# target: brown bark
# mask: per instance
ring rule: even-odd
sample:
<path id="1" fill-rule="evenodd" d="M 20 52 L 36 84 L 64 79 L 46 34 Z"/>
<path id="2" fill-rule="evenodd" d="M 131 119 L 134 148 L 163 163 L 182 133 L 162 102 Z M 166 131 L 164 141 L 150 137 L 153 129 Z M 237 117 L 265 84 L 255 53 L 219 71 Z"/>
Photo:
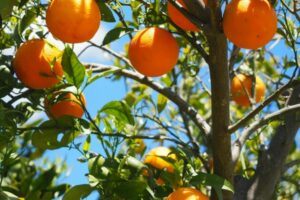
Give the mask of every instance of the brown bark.
<path id="1" fill-rule="evenodd" d="M 233 170 L 231 148 L 231 138 L 228 131 L 229 121 L 229 74 L 227 50 L 227 40 L 223 32 L 221 24 L 222 24 L 222 15 L 220 1 L 208 1 L 209 5 L 208 6 L 210 10 L 210 15 L 211 31 L 206 33 L 209 46 L 209 63 L 211 83 L 212 97 L 212 132 L 210 140 L 210 144 L 212 149 L 214 164 L 214 173 L 224 178 L 233 183 Z M 231 192 L 223 191 L 223 199 L 227 200 L 231 200 L 233 195 Z M 218 199 L 215 192 L 213 192 L 211 198 L 212 199 Z"/>
<path id="2" fill-rule="evenodd" d="M 221 33 L 214 32 L 216 33 L 209 35 L 208 39 L 210 47 L 210 75 L 211 79 L 212 99 L 212 132 L 210 140 L 210 144 L 212 149 L 214 164 L 214 170 L 216 174 L 232 182 L 233 176 L 232 158 L 231 149 L 231 140 L 230 135 L 228 131 L 229 119 L 229 72 L 227 62 L 227 44 L 225 36 Z M 232 199 L 232 193 L 228 192 L 223 192 L 224 199 Z M 212 199 L 217 199 L 216 195 L 213 192 Z"/>
<path id="3" fill-rule="evenodd" d="M 281 175 L 284 170 L 285 164 L 286 159 L 292 147 L 295 136 L 300 126 L 300 122 L 298 118 L 299 112 L 294 112 L 285 114 L 281 125 L 279 125 L 267 149 L 261 149 L 259 153 L 258 166 L 257 164 L 256 172 L 253 178 L 249 180 L 246 180 L 242 178 L 237 178 L 238 181 L 235 181 L 235 189 L 234 200 L 267 200 L 272 199 L 276 186 L 280 180 Z M 287 107 L 293 105 L 300 103 L 300 86 L 295 86 L 293 91 L 287 103 Z"/>
<path id="4" fill-rule="evenodd" d="M 268 148 L 265 152 L 262 150 L 259 156 L 258 164 L 254 178 L 251 180 L 251 184 L 248 190 L 247 195 L 247 199 L 266 200 L 271 199 L 275 189 L 276 185 L 280 179 L 284 164 L 289 153 L 292 147 L 295 136 L 300 126 L 299 112 L 294 112 L 286 115 L 282 124 L 278 127 L 276 132 L 272 139 Z M 294 105 L 300 102 L 300 86 L 296 86 L 293 91 L 291 96 L 288 102 L 288 105 Z"/>

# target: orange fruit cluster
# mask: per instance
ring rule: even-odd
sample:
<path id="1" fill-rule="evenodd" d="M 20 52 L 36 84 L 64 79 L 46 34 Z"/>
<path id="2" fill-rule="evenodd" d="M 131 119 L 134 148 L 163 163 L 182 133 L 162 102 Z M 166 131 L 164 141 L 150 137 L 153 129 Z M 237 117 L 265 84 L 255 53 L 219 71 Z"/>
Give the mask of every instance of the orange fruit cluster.
<path id="1" fill-rule="evenodd" d="M 250 100 L 251 97 L 252 99 L 253 94 L 252 90 L 253 86 L 253 80 L 252 76 L 248 76 L 243 74 L 237 74 L 233 79 L 231 83 L 231 90 L 232 98 L 238 105 L 242 106 L 247 107 L 251 105 Z M 264 83 L 260 78 L 261 77 L 256 76 L 255 79 L 255 89 L 254 87 L 255 93 L 255 101 L 256 103 L 262 100 L 265 94 L 266 87 Z"/>
<path id="2" fill-rule="evenodd" d="M 175 38 L 172 35 L 172 34 L 165 30 L 157 27 L 150 27 L 143 30 L 139 31 L 131 41 L 129 45 L 129 58 L 134 68 L 143 75 L 152 77 L 159 76 L 163 75 L 169 72 L 173 69 L 177 62 L 179 54 L 179 48 Z"/>
<path id="3" fill-rule="evenodd" d="M 47 10 L 46 15 L 46 20 L 47 26 L 50 32 L 57 38 L 64 42 L 71 43 L 79 43 L 87 41 L 91 39 L 95 34 L 100 26 L 101 16 L 99 8 L 95 0 L 52 0 Z"/>
<path id="4" fill-rule="evenodd" d="M 277 17 L 275 12 L 268 0 L 232 0 L 226 7 L 223 20 L 223 26 L 224 32 L 227 38 L 233 43 L 240 48 L 255 49 L 259 48 L 267 44 L 273 37 L 277 30 Z"/>

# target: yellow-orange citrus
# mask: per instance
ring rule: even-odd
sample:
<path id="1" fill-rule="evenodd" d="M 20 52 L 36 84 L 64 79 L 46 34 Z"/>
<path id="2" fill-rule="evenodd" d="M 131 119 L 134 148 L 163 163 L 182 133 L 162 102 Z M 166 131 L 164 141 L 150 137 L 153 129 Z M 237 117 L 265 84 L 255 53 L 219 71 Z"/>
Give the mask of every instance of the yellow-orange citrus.
<path id="1" fill-rule="evenodd" d="M 54 36 L 64 42 L 71 43 L 77 43 L 84 42 L 90 40 L 94 36 L 98 29 L 100 25 L 101 16 L 99 8 L 95 0 L 52 0 L 47 10 L 46 15 L 46 23 L 49 30 Z"/>
<path id="2" fill-rule="evenodd" d="M 233 100 L 239 105 L 244 106 L 246 107 L 250 105 L 250 101 L 249 97 L 253 97 L 252 88 L 253 81 L 251 76 L 249 76 L 242 74 L 237 74 L 233 79 L 231 85 L 231 92 Z M 258 102 L 262 100 L 265 94 L 265 92 L 266 88 L 264 82 L 259 78 L 261 77 L 256 76 L 255 79 L 255 95 L 256 93 L 255 101 Z"/>
<path id="3" fill-rule="evenodd" d="M 44 105 L 45 105 L 45 109 L 49 117 L 54 118 L 58 118 L 64 116 L 70 116 L 74 117 L 79 118 L 84 114 L 84 110 L 81 101 L 85 107 L 86 103 L 86 102 L 83 94 L 80 95 L 80 101 L 73 93 L 69 92 L 68 92 L 62 95 L 61 92 L 56 92 L 55 94 L 45 98 Z"/>
<path id="4" fill-rule="evenodd" d="M 13 62 L 13 66 L 17 76 L 24 85 L 31 88 L 36 89 L 40 89 L 49 88 L 53 86 L 59 82 L 63 74 L 63 70 L 60 61 L 61 63 L 62 52 L 54 46 L 50 44 L 45 40 L 41 39 L 35 39 L 23 43 L 17 51 Z"/>
<path id="5" fill-rule="evenodd" d="M 167 200 L 209 200 L 209 198 L 201 192 L 196 189 L 192 188 L 183 187 L 179 188 L 170 194 L 167 198 Z"/>
<path id="6" fill-rule="evenodd" d="M 168 15 L 173 22 L 178 26 L 183 29 L 183 30 L 196 32 L 199 31 L 199 30 L 196 25 L 195 25 L 187 18 L 174 6 L 168 0 L 167 7 Z M 187 8 L 183 0 L 177 0 L 186 10 Z M 205 4 L 207 3 L 207 0 L 204 0 Z"/>
<path id="7" fill-rule="evenodd" d="M 172 34 L 165 30 L 157 27 L 152 27 L 139 31 L 131 41 L 129 47 L 129 58 L 134 68 L 142 74 L 146 76 L 151 76 L 151 77 L 164 75 L 173 69 L 177 62 L 179 54 L 179 48 L 175 38 L 172 35 Z"/>
<path id="8" fill-rule="evenodd" d="M 233 0 L 227 5 L 225 10 L 223 22 L 223 26 L 224 32 L 227 38 L 237 46 L 241 48 L 254 49 L 260 48 L 268 43 L 272 38 L 276 32 L 277 28 L 277 19 L 276 14 L 274 10 L 270 4 L 268 0 Z"/>
<path id="9" fill-rule="evenodd" d="M 165 170 L 171 173 L 174 172 L 174 168 L 172 164 L 166 160 L 167 158 L 170 159 L 176 160 L 176 155 L 171 153 L 171 151 L 169 148 L 161 146 L 160 146 L 151 150 L 146 156 L 144 162 L 145 164 L 149 164 L 156 168 L 160 170 L 167 169 Z"/>

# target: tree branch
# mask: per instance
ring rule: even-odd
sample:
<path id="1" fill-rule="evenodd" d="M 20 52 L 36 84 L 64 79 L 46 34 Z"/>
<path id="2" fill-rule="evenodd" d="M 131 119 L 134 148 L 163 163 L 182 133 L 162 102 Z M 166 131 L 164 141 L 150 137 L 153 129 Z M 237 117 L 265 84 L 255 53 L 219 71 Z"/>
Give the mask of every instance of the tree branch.
<path id="1" fill-rule="evenodd" d="M 276 132 L 272 138 L 269 145 L 268 149 L 264 153 L 259 156 L 256 172 L 252 180 L 252 184 L 249 188 L 247 196 L 248 199 L 253 199 L 255 196 L 255 199 L 271 199 L 277 184 L 280 179 L 282 172 L 283 167 L 287 157 L 292 147 L 295 136 L 299 129 L 300 125 L 299 117 L 299 112 L 289 112 L 284 117 L 284 122 L 278 126 Z M 288 101 L 287 105 L 292 106 L 300 103 L 300 86 L 296 86 L 293 91 Z"/>
<path id="2" fill-rule="evenodd" d="M 190 1 L 184 0 L 185 3 L 188 9 L 187 11 L 181 4 L 180 5 L 177 1 L 171 0 L 167 0 L 176 8 L 187 18 L 194 24 L 199 28 L 204 31 L 207 32 L 210 30 L 209 21 L 209 11 L 207 7 L 204 7 L 204 4 L 202 0 L 192 1 Z"/>
<path id="3" fill-rule="evenodd" d="M 296 159 L 298 160 L 294 160 L 289 162 L 285 164 L 283 168 L 283 172 L 287 171 L 288 169 L 296 165 L 299 165 L 300 163 L 300 159 Z"/>
<path id="4" fill-rule="evenodd" d="M 256 115 L 262 110 L 270 103 L 274 100 L 283 92 L 289 88 L 290 88 L 299 84 L 300 84 L 300 81 L 298 80 L 294 80 L 290 81 L 286 84 L 282 86 L 282 87 L 278 89 L 264 101 L 252 111 L 245 116 L 234 124 L 229 127 L 229 131 L 230 133 L 234 133 L 236 131 L 240 128 L 244 126 Z"/>
<path id="5" fill-rule="evenodd" d="M 279 120 L 283 116 L 288 114 L 294 112 L 300 111 L 300 104 L 295 104 L 297 105 L 288 106 L 275 112 L 265 116 L 261 119 L 256 121 L 252 124 L 245 130 L 244 130 L 239 138 L 234 142 L 233 147 L 233 162 L 236 163 L 239 157 L 240 152 L 247 139 L 249 138 L 251 134 L 259 128 L 267 124 L 272 121 L 277 120 Z"/>
<path id="6" fill-rule="evenodd" d="M 220 1 L 208 1 L 210 12 L 211 32 L 205 32 L 209 47 L 209 70 L 210 74 L 212 97 L 211 95 L 212 115 L 212 133 L 209 141 L 213 156 L 214 168 L 214 173 L 233 183 L 233 171 L 231 145 L 231 136 L 228 132 L 229 120 L 230 120 L 229 115 L 230 115 L 229 108 L 229 74 L 227 50 L 228 47 L 226 38 L 220 26 L 222 21 L 222 14 Z M 224 200 L 232 200 L 233 193 L 227 191 L 222 191 Z M 216 192 L 212 191 L 211 200 L 217 200 L 218 198 Z"/>
<path id="7" fill-rule="evenodd" d="M 240 51 L 240 48 L 235 45 L 234 44 L 233 48 L 229 61 L 229 71 L 231 76 L 233 76 L 233 68 L 237 58 L 238 58 L 238 55 Z"/>
<path id="8" fill-rule="evenodd" d="M 100 49 L 108 53 L 116 58 L 122 60 L 126 65 L 127 63 L 127 65 L 132 67 L 130 62 L 127 58 L 120 54 L 105 46 L 99 45 L 98 45 L 95 43 L 91 41 L 88 42 L 95 47 Z"/>
<path id="9" fill-rule="evenodd" d="M 99 64 L 89 63 L 84 64 L 88 67 L 92 68 L 93 72 L 102 72 L 110 70 L 115 70 L 116 72 L 115 73 L 134 80 L 138 82 L 148 86 L 154 90 L 164 95 L 165 96 L 174 103 L 183 111 L 187 114 L 196 125 L 196 126 L 200 128 L 207 137 L 210 134 L 211 128 L 207 122 L 203 119 L 195 109 L 179 96 L 168 88 L 165 88 L 158 83 L 138 73 L 129 70 L 123 69 L 113 66 L 108 66 Z"/>
<path id="10" fill-rule="evenodd" d="M 197 50 L 204 59 L 207 64 L 209 61 L 208 59 L 209 57 L 207 53 L 204 48 L 203 48 L 201 44 L 197 44 L 197 41 L 194 40 L 194 38 L 192 38 L 182 29 L 170 20 L 170 22 L 179 32 L 179 33 L 183 35 L 185 39 L 189 41 L 192 46 Z"/>

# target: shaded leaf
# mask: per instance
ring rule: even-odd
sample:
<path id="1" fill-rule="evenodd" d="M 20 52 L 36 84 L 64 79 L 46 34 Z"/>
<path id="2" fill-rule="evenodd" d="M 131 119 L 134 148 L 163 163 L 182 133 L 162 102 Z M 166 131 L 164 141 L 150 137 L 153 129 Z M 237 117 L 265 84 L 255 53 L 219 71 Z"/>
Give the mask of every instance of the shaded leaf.
<path id="1" fill-rule="evenodd" d="M 159 94 L 157 100 L 157 107 L 158 113 L 161 113 L 165 108 L 167 104 L 168 99 L 163 95 L 161 94 Z"/>
<path id="2" fill-rule="evenodd" d="M 102 45 L 106 45 L 118 39 L 127 34 L 128 34 L 128 33 L 133 31 L 134 30 L 130 28 L 126 28 L 118 27 L 116 28 L 115 28 L 109 31 L 106 35 L 103 40 Z"/>
<path id="3" fill-rule="evenodd" d="M 34 132 L 32 136 L 32 144 L 36 147 L 43 150 L 48 149 L 55 149 L 67 146 L 76 136 L 77 134 L 74 129 L 75 125 L 73 119 L 69 117 L 64 117 L 57 120 L 50 120 L 45 122 L 39 126 L 39 129 Z"/>
<path id="4" fill-rule="evenodd" d="M 96 1 L 100 9 L 101 13 L 101 20 L 107 22 L 115 22 L 115 19 L 111 10 L 105 3 L 103 0 L 98 0 Z"/>
<path id="5" fill-rule="evenodd" d="M 18 1 L 16 0 L 1 0 L 0 3 L 0 14 L 2 19 L 5 19 L 9 17 L 10 16 L 13 9 L 13 6 L 17 5 Z"/>
<path id="6" fill-rule="evenodd" d="M 54 165 L 53 167 L 48 170 L 44 172 L 32 183 L 32 187 L 33 187 L 32 191 L 39 191 L 47 189 L 47 187 L 51 185 L 53 179 L 55 178 L 56 174 L 56 169 Z"/>
<path id="7" fill-rule="evenodd" d="M 36 17 L 36 13 L 32 10 L 28 10 L 27 12 L 26 10 L 26 13 L 19 24 L 19 34 L 22 35 L 23 31 L 34 21 Z"/>
<path id="8" fill-rule="evenodd" d="M 122 69 L 111 69 L 113 70 L 108 70 L 104 72 L 98 73 L 94 76 L 89 77 L 87 81 L 87 83 L 88 85 L 92 83 L 100 78 L 108 76 Z"/>
<path id="9" fill-rule="evenodd" d="M 69 190 L 68 190 L 66 194 L 64 195 L 63 200 L 80 200 L 80 199 L 88 196 L 94 189 L 88 184 L 83 184 L 81 185 L 77 185 L 73 187 Z"/>
<path id="10" fill-rule="evenodd" d="M 222 194 L 222 190 L 226 190 L 229 191 L 234 192 L 233 186 L 232 186 L 230 182 L 225 179 L 213 174 L 208 174 L 199 172 L 198 175 L 193 177 L 190 182 L 191 184 L 195 185 L 202 184 L 200 185 L 212 186 L 216 192 L 218 196 L 218 199 L 222 200 L 223 199 Z"/>
<path id="11" fill-rule="evenodd" d="M 134 125 L 134 119 L 131 113 L 131 110 L 129 106 L 123 101 L 112 101 L 108 103 L 101 108 L 100 112 L 106 113 L 107 115 L 111 115 L 120 122 L 126 123 L 129 124 Z"/>
<path id="12" fill-rule="evenodd" d="M 136 199 L 141 199 L 140 196 L 145 190 L 147 186 L 147 185 L 146 181 L 142 180 L 132 180 L 134 181 L 119 182 L 117 185 L 115 192 L 121 197 L 127 199 L 135 200 Z"/>
<path id="13" fill-rule="evenodd" d="M 91 138 L 91 137 L 92 136 L 88 135 L 86 140 L 83 146 L 83 150 L 84 152 L 88 152 L 90 148 Z"/>

